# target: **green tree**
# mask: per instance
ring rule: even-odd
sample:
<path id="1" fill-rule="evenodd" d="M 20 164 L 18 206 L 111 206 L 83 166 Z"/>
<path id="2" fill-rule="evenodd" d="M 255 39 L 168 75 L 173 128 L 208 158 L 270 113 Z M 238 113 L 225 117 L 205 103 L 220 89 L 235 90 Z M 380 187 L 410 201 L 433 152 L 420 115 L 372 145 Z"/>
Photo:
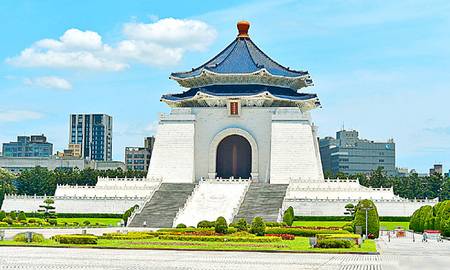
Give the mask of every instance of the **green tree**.
<path id="1" fill-rule="evenodd" d="M 26 213 L 25 215 L 24 211 L 20 211 L 20 212 L 17 218 L 18 221 L 25 221 L 27 220 Z"/>
<path id="2" fill-rule="evenodd" d="M 353 217 L 354 217 L 355 213 L 356 210 L 354 205 L 350 203 L 346 205 L 345 206 L 345 210 L 344 214 L 349 215 Z"/>
<path id="3" fill-rule="evenodd" d="M 53 195 L 56 189 L 56 180 L 54 172 L 42 167 L 38 166 L 29 170 L 23 171 L 17 179 L 17 192 L 20 194 L 36 195 L 40 196 L 47 195 Z"/>
<path id="4" fill-rule="evenodd" d="M 7 216 L 5 211 L 1 210 L 0 213 L 0 221 L 2 221 L 5 217 L 6 219 L 6 215 Z"/>
<path id="5" fill-rule="evenodd" d="M 56 218 L 56 213 L 54 205 L 53 207 L 54 201 L 54 200 L 48 198 L 44 200 L 44 204 L 39 206 L 40 209 L 37 211 L 43 214 L 43 216 L 44 220 L 50 223 L 50 220 L 55 220 Z"/>
<path id="6" fill-rule="evenodd" d="M 242 218 L 241 219 L 240 218 L 236 224 L 236 229 L 239 231 L 247 231 L 248 229 L 248 225 L 246 219 Z"/>
<path id="7" fill-rule="evenodd" d="M 255 217 L 252 221 L 251 227 L 250 229 L 250 233 L 252 233 L 258 236 L 264 236 L 265 232 L 266 226 L 262 218 L 260 217 Z"/>
<path id="8" fill-rule="evenodd" d="M 4 198 L 5 194 L 14 194 L 16 191 L 15 185 L 14 187 L 13 183 L 14 179 L 15 181 L 16 176 L 5 169 L 1 168 L 0 169 L 0 208 L 1 208 Z"/>
<path id="9" fill-rule="evenodd" d="M 15 211 L 11 211 L 9 214 L 9 216 L 12 220 L 16 220 L 17 218 L 17 213 Z"/>
<path id="10" fill-rule="evenodd" d="M 220 216 L 221 217 L 218 217 L 215 223 L 215 232 L 218 233 L 226 234 L 228 230 L 228 225 L 226 219 L 224 217 Z"/>
<path id="11" fill-rule="evenodd" d="M 292 226 L 292 225 L 294 221 L 294 211 L 291 205 L 289 208 L 284 211 L 283 218 L 283 222 L 285 222 L 288 226 Z"/>
<path id="12" fill-rule="evenodd" d="M 363 234 L 365 234 L 366 222 L 366 209 L 371 209 L 367 211 L 368 217 L 367 227 L 368 229 L 368 233 L 374 235 L 378 239 L 380 226 L 379 218 L 376 206 L 371 200 L 366 199 L 360 201 L 357 205 L 355 215 L 353 222 L 354 232 L 357 225 L 362 227 Z"/>

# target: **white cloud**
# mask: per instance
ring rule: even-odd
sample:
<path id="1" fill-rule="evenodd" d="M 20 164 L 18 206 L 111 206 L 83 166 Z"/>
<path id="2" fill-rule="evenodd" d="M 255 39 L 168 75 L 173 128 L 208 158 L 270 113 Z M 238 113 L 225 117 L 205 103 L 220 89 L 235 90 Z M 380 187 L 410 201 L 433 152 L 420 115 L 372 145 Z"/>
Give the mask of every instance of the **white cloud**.
<path id="1" fill-rule="evenodd" d="M 24 79 L 24 83 L 31 86 L 35 86 L 47 88 L 66 90 L 68 90 L 72 89 L 72 87 L 71 83 L 63 78 L 58 77 L 54 76 L 43 76 L 45 77 L 28 78 Z"/>
<path id="2" fill-rule="evenodd" d="M 153 23 L 148 24 L 140 23 L 128 23 L 124 25 L 124 33 L 130 40 L 139 40 L 171 48 L 178 48 L 188 50 L 204 50 L 213 42 L 217 35 L 216 31 L 206 23 L 196 20 L 182 20 L 171 18 L 165 18 Z"/>
<path id="3" fill-rule="evenodd" d="M 4 111 L 0 111 L 0 123 L 5 122 L 19 122 L 29 120 L 34 120 L 42 118 L 43 116 L 42 114 L 37 112 L 24 110 L 8 110 Z"/>
<path id="4" fill-rule="evenodd" d="M 91 31 L 83 31 L 73 28 L 68 30 L 58 39 L 43 39 L 36 42 L 21 52 L 18 56 L 6 59 L 7 63 L 21 67 L 38 67 L 83 69 L 113 71 L 119 71 L 127 68 L 131 62 L 137 62 L 152 66 L 168 66 L 178 64 L 187 51 L 199 51 L 204 50 L 213 42 L 217 35 L 216 31 L 210 26 L 202 21 L 165 18 L 149 24 L 132 22 L 125 24 L 123 28 L 123 33 L 126 38 L 118 42 L 115 46 L 103 43 L 102 38 L 98 33 Z"/>

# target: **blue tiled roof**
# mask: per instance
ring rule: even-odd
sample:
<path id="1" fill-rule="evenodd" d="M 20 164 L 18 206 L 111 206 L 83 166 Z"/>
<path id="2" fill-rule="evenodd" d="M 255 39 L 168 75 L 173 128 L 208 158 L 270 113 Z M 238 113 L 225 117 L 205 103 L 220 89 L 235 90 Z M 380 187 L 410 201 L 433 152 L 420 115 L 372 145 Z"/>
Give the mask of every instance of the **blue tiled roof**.
<path id="1" fill-rule="evenodd" d="M 282 87 L 261 85 L 251 84 L 246 84 L 244 85 L 211 85 L 202 87 L 194 88 L 189 89 L 189 90 L 179 94 L 173 94 L 163 95 L 162 99 L 173 101 L 181 101 L 189 99 L 195 96 L 199 92 L 212 95 L 219 96 L 249 96 L 258 94 L 266 91 L 279 98 L 285 99 L 296 100 L 307 100 L 318 97 L 316 94 L 312 94 L 298 93 L 290 88 L 286 88 Z"/>
<path id="2" fill-rule="evenodd" d="M 243 38 L 237 37 L 234 41 L 215 57 L 206 63 L 199 67 L 187 72 L 172 73 L 171 76 L 175 78 L 188 78 L 198 76 L 203 69 L 213 72 L 223 74 L 239 74 L 252 73 L 265 68 L 270 73 L 273 75 L 291 77 L 297 77 L 307 75 L 308 71 L 298 71 L 289 69 L 279 64 L 270 58 L 253 43 L 250 38 Z"/>

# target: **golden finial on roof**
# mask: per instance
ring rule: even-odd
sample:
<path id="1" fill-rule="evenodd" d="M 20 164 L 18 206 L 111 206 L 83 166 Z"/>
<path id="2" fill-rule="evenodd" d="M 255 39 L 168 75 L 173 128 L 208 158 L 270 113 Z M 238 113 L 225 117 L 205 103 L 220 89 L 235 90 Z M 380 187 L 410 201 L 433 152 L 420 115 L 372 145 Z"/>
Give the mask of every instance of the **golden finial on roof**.
<path id="1" fill-rule="evenodd" d="M 237 23 L 238 33 L 239 31 L 238 37 L 243 38 L 249 38 L 248 31 L 250 27 L 250 23 L 247 21 L 240 21 Z"/>

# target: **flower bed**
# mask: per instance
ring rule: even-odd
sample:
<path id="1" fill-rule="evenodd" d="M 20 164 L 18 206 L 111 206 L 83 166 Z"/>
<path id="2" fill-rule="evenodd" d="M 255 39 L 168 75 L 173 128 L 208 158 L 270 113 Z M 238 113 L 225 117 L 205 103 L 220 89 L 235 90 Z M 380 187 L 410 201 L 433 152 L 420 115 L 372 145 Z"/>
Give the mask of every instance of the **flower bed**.
<path id="1" fill-rule="evenodd" d="M 318 234 L 346 234 L 350 233 L 348 231 L 340 230 L 328 230 L 324 229 L 320 230 L 308 229 L 299 228 L 291 227 L 274 227 L 270 228 L 266 228 L 265 234 L 289 234 L 297 236 L 308 237 L 314 237 Z"/>
<path id="2" fill-rule="evenodd" d="M 225 236 L 203 236 L 183 235 L 160 235 L 158 239 L 165 240 L 188 241 L 196 241 L 219 242 L 277 242 L 282 240 L 281 237 L 237 237 L 229 236 L 231 237 Z"/>
<path id="3" fill-rule="evenodd" d="M 295 238 L 295 236 L 291 234 L 265 234 L 265 236 L 272 236 L 281 237 L 282 240 L 294 240 Z"/>

